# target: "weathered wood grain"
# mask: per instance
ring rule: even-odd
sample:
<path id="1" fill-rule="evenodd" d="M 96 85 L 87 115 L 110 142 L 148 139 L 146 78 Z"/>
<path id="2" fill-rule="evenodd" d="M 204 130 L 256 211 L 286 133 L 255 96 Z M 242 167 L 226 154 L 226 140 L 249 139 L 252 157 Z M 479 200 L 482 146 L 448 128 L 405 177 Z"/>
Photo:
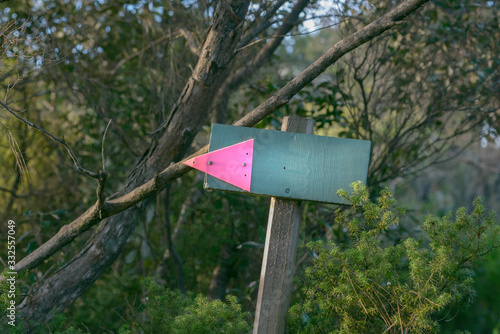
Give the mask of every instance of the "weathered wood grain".
<path id="1" fill-rule="evenodd" d="M 253 334 L 275 333 L 280 334 L 284 333 L 286 316 L 290 301 L 295 265 L 298 235 L 301 217 L 301 210 L 300 201 L 272 197 L 269 214 L 258 295 L 254 323 Z M 297 117 L 285 117 L 282 126 L 282 131 L 295 132 L 302 132 L 313 133 L 314 120 Z"/>
<path id="2" fill-rule="evenodd" d="M 291 133 L 279 131 L 248 128 L 217 124 L 213 124 L 209 152 L 254 138 L 254 153 L 251 190 L 253 194 L 323 202 L 343 204 L 343 200 L 335 193 L 340 189 L 348 190 L 351 183 L 359 180 L 365 183 L 368 169 L 370 147 L 371 143 L 367 141 L 322 136 L 300 133 Z M 205 180 L 205 187 L 209 189 L 215 189 L 238 192 L 244 191 L 223 181 L 208 175 Z"/>

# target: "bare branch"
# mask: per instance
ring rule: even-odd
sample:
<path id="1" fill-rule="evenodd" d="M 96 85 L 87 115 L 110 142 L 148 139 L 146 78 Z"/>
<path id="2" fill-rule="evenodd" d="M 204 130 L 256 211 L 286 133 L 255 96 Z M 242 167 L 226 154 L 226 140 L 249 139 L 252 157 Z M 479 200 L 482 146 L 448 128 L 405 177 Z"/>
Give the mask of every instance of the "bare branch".
<path id="1" fill-rule="evenodd" d="M 15 198 L 24 198 L 33 195 L 32 193 L 24 194 L 18 194 L 14 191 L 6 188 L 0 187 L 0 191 L 6 192 L 10 194 Z"/>
<path id="2" fill-rule="evenodd" d="M 280 7 L 284 4 L 286 0 L 279 0 L 269 9 L 261 20 L 258 26 L 243 37 L 236 48 L 238 50 L 244 47 L 257 36 L 271 25 L 273 23 L 270 20 L 276 13 Z"/>
<path id="3" fill-rule="evenodd" d="M 185 29 L 183 28 L 179 30 L 180 34 L 185 38 L 190 49 L 192 53 L 198 56 L 200 55 L 199 48 L 196 43 L 191 33 Z"/>
<path id="4" fill-rule="evenodd" d="M 328 25 L 322 26 L 312 30 L 307 30 L 300 31 L 296 33 L 278 34 L 278 33 L 271 36 L 261 38 L 257 39 L 252 42 L 241 47 L 236 50 L 236 54 L 243 50 L 261 42 L 272 39 L 280 39 L 280 40 L 286 37 L 301 36 L 312 34 L 318 31 L 331 28 L 339 25 L 347 21 L 348 20 L 343 20 Z M 302 20 L 303 23 L 306 20 Z M 298 22 L 296 23 L 300 23 L 302 22 Z"/>
<path id="5" fill-rule="evenodd" d="M 376 37 L 400 22 L 404 18 L 427 2 L 429 0 L 407 0 L 383 16 L 337 43 L 315 62 L 287 84 L 279 91 L 244 117 L 235 123 L 235 125 L 248 127 L 254 125 L 291 99 L 297 92 L 323 72 L 341 57 L 359 46 Z M 121 197 L 104 202 L 100 210 L 97 203 L 74 221 L 62 227 L 57 234 L 33 252 L 28 255 L 16 264 L 15 271 L 18 272 L 34 268 L 57 251 L 104 218 L 115 215 L 139 203 L 148 198 L 156 195 L 166 187 L 168 183 L 192 169 L 181 162 L 171 165 L 151 179 Z M 209 151 L 207 145 L 185 160 Z"/>
<path id="6" fill-rule="evenodd" d="M 90 177 L 95 179 L 99 179 L 99 174 L 88 170 L 82 167 L 79 162 L 75 154 L 71 148 L 64 139 L 60 139 L 42 128 L 41 128 L 25 119 L 21 117 L 7 105 L 0 101 L 0 106 L 1 106 L 19 120 L 28 125 L 43 133 L 49 137 L 54 141 L 64 146 L 70 155 L 72 159 L 77 170 L 86 175 Z"/>
<path id="7" fill-rule="evenodd" d="M 79 217 L 69 224 L 63 226 L 54 236 L 16 264 L 16 272 L 33 269 L 64 246 L 105 218 L 112 216 L 121 212 L 148 198 L 157 194 L 166 187 L 169 182 L 181 176 L 192 169 L 181 162 L 179 162 L 170 166 L 157 176 L 130 192 L 116 199 L 107 201 L 99 200 L 102 195 L 102 189 L 105 181 L 99 182 L 98 191 L 98 202 Z M 209 149 L 207 145 L 185 160 L 204 153 Z M 3 276 L 0 280 L 4 280 Z"/>
<path id="8" fill-rule="evenodd" d="M 429 0 L 409 0 L 402 3 L 388 13 L 361 29 L 338 42 L 317 60 L 297 76 L 290 81 L 274 95 L 267 100 L 233 125 L 240 126 L 252 126 L 281 106 L 288 102 L 292 97 L 306 85 L 317 77 L 344 55 L 372 39 L 380 35 L 387 30 L 399 23 L 407 16 L 427 2 Z"/>
<path id="9" fill-rule="evenodd" d="M 96 206 L 96 210 L 100 219 L 103 219 L 103 208 L 105 203 L 104 192 L 104 187 L 107 180 L 108 175 L 106 170 L 100 170 L 99 175 L 98 186 L 96 191 L 97 197 Z"/>
<path id="10" fill-rule="evenodd" d="M 111 119 L 110 119 L 105 130 L 103 135 L 102 146 L 101 152 L 102 156 L 102 164 L 104 172 L 106 170 L 105 165 L 105 160 L 104 147 L 106 135 L 109 127 L 112 121 Z"/>
<path id="11" fill-rule="evenodd" d="M 128 61 L 140 55 L 144 52 L 156 45 L 162 42 L 171 38 L 174 39 L 179 37 L 183 34 L 179 33 L 174 34 L 176 35 L 171 36 L 169 33 L 151 42 L 145 47 L 144 48 L 125 57 L 121 60 L 116 65 L 109 73 L 112 75 L 116 74 L 117 71 Z"/>
<path id="12" fill-rule="evenodd" d="M 225 115 L 230 94 L 238 87 L 260 67 L 271 56 L 281 43 L 286 34 L 298 23 L 299 16 L 310 2 L 310 0 L 299 0 L 294 6 L 289 14 L 283 21 L 283 23 L 276 31 L 276 36 L 274 37 L 262 47 L 254 58 L 254 59 L 247 63 L 242 67 L 235 69 L 233 74 L 229 76 L 218 90 L 214 101 L 215 119 L 219 122 L 223 122 L 223 116 Z M 242 50 L 240 48 L 236 53 Z M 250 45 L 259 41 L 251 43 Z"/>
<path id="13" fill-rule="evenodd" d="M 111 125 L 112 129 L 114 132 L 118 137 L 126 146 L 135 157 L 141 156 L 140 155 L 138 151 L 138 150 L 129 138 L 129 137 L 125 132 L 121 126 L 119 126 L 117 122 L 113 122 Z M 97 116 L 104 120 L 109 122 L 110 119 L 106 111 L 101 107 L 97 107 L 94 109 L 96 112 Z"/>

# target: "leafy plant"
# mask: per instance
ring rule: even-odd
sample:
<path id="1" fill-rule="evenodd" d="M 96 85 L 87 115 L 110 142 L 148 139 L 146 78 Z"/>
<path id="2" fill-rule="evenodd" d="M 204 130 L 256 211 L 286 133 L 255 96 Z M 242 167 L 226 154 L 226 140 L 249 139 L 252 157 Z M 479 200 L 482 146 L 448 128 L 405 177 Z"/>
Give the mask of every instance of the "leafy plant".
<path id="1" fill-rule="evenodd" d="M 350 197 L 346 191 L 339 191 L 339 195 L 346 199 L 352 206 L 346 213 L 340 209 L 336 212 L 336 222 L 344 227 L 349 237 L 349 243 L 338 245 L 332 242 L 317 241 L 308 244 L 309 249 L 317 255 L 313 265 L 306 270 L 302 290 L 304 299 L 302 303 L 292 307 L 289 314 L 289 325 L 291 332 L 306 333 L 419 333 L 436 332 L 440 326 L 432 316 L 437 312 L 453 305 L 470 303 L 474 296 L 472 262 L 498 246 L 497 235 L 500 227 L 494 225 L 494 213 L 487 214 L 479 198 L 475 201 L 473 210 L 469 215 L 463 207 L 454 216 L 450 213 L 442 218 L 431 216 L 427 217 L 422 226 L 424 236 L 419 240 L 409 238 L 393 245 L 387 245 L 383 235 L 393 226 L 397 224 L 404 210 L 396 208 L 396 202 L 388 188 L 382 191 L 376 203 L 370 201 L 367 188 L 360 183 L 354 183 L 352 187 L 353 193 Z"/>
<path id="2" fill-rule="evenodd" d="M 149 293 L 144 313 L 146 320 L 140 325 L 134 322 L 133 326 L 127 325 L 122 326 L 120 333 L 134 333 L 139 330 L 136 326 L 141 328 L 146 333 L 164 333 L 181 334 L 198 333 L 202 334 L 207 333 L 227 333 L 231 334 L 248 333 L 250 329 L 249 320 L 249 313 L 241 312 L 241 307 L 234 296 L 227 296 L 227 303 L 217 300 L 210 301 L 206 296 L 189 293 L 185 296 L 178 291 L 169 290 L 155 282 L 153 278 L 148 278 L 143 281 L 144 286 Z"/>

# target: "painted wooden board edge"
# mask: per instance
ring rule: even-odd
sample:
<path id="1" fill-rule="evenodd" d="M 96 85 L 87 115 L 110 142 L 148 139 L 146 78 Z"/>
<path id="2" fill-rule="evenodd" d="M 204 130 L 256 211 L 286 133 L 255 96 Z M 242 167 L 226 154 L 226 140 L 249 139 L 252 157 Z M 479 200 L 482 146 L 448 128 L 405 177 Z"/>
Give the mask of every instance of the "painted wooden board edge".
<path id="1" fill-rule="evenodd" d="M 292 194 L 288 195 L 284 193 L 282 194 L 268 194 L 253 192 L 252 191 L 248 192 L 231 185 L 225 182 L 208 175 L 205 175 L 204 184 L 204 188 L 210 190 L 221 190 L 234 193 L 242 193 L 268 197 L 277 197 L 289 199 L 302 200 L 314 202 L 318 202 L 336 204 L 347 204 L 345 200 L 336 194 L 332 194 L 331 200 L 318 200 L 313 198 L 301 197 L 296 197 Z M 244 131 L 248 129 L 249 132 L 262 131 L 269 131 L 281 135 L 287 132 L 275 130 L 252 128 L 248 128 L 238 127 L 230 125 L 213 123 L 210 139 L 209 152 L 220 148 L 221 147 L 212 148 L 212 137 L 214 133 L 214 127 L 221 127 L 216 132 L 220 131 L 223 127 L 234 128 L 239 128 Z M 335 138 L 340 139 L 343 141 L 349 141 L 364 142 L 366 151 L 369 153 L 371 149 L 371 142 L 366 140 L 351 139 L 336 137 L 320 136 L 318 137 Z M 359 166 L 366 171 L 364 174 L 364 179 L 360 180 L 353 180 L 353 182 L 360 181 L 366 184 L 368 173 L 368 169 L 370 161 L 370 157 L 367 157 L 365 166 Z M 233 143 L 229 143 L 228 145 L 233 145 L 239 142 L 253 138 L 255 136 L 250 135 L 246 136 L 244 135 Z M 317 137 L 318 135 L 307 134 L 299 133 L 300 136 L 312 136 Z M 343 189 L 351 193 L 350 187 L 343 187 Z"/>

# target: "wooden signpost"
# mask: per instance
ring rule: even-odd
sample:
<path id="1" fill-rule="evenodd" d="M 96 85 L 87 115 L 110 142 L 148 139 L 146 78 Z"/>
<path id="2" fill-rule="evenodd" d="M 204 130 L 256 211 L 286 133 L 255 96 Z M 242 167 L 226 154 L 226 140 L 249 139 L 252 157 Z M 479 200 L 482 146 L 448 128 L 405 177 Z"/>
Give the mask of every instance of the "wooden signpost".
<path id="1" fill-rule="evenodd" d="M 300 200 L 344 204 L 344 200 L 335 193 L 340 189 L 348 189 L 351 183 L 359 180 L 366 182 L 371 142 L 365 141 L 312 135 L 314 124 L 313 120 L 297 117 L 284 117 L 282 131 L 238 127 L 213 123 L 209 149 L 209 153 L 186 161 L 187 165 L 206 172 L 205 188 L 272 196 L 271 201 L 253 332 L 254 334 L 275 333 L 284 333 L 286 316 L 289 305 L 294 272 L 298 233 L 301 215 Z"/>

